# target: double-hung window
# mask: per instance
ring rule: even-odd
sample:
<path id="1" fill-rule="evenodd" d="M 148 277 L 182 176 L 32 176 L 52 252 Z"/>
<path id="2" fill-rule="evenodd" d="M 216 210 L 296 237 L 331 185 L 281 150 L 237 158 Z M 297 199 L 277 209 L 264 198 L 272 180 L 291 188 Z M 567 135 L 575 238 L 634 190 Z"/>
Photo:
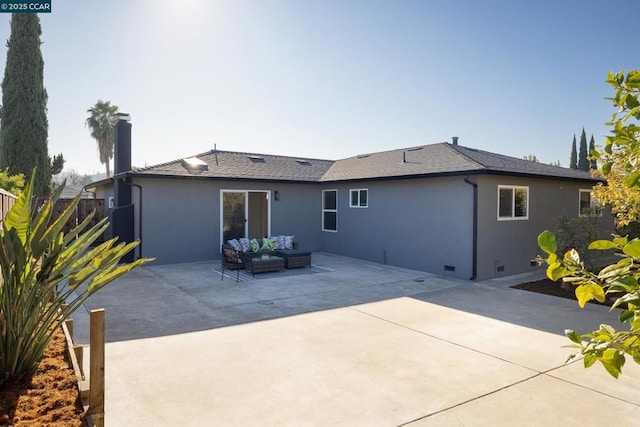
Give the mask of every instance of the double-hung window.
<path id="1" fill-rule="evenodd" d="M 368 208 L 368 189 L 350 189 L 350 208 Z"/>
<path id="2" fill-rule="evenodd" d="M 322 230 L 325 231 L 337 232 L 337 190 L 323 190 L 322 193 L 323 200 L 322 211 Z"/>
<path id="3" fill-rule="evenodd" d="M 529 188 L 525 186 L 518 186 L 498 185 L 498 220 L 528 220 L 529 211 Z"/>

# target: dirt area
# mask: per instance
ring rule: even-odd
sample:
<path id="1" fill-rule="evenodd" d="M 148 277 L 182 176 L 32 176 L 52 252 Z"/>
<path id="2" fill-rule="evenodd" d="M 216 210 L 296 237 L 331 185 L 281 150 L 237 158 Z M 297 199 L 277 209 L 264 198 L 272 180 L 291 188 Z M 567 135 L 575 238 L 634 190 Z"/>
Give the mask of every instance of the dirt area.
<path id="1" fill-rule="evenodd" d="M 35 374 L 20 381 L 16 381 L 0 385 L 0 426 L 40 426 L 77 427 L 85 425 L 84 420 L 85 416 L 79 396 L 76 377 L 66 357 L 66 341 L 63 333 L 60 328 L 54 335 L 48 346 Z"/>
<path id="2" fill-rule="evenodd" d="M 512 286 L 512 288 L 535 292 L 569 299 L 577 300 L 575 294 L 575 286 L 571 285 L 562 286 L 562 282 L 554 282 L 547 278 L 536 281 L 524 283 Z M 616 298 L 612 298 L 609 297 L 603 304 L 594 300 L 590 301 L 589 303 L 611 306 Z"/>

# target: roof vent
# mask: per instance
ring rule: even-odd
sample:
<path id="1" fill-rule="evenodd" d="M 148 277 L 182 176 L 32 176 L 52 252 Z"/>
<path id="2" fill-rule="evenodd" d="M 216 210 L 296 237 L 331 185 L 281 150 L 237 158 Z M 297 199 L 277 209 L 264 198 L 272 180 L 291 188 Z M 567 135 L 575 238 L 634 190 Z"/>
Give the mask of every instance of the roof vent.
<path id="1" fill-rule="evenodd" d="M 264 163 L 265 161 L 266 160 L 262 157 L 258 156 L 250 156 L 252 155 L 248 156 L 249 160 L 254 163 Z"/>
<path id="2" fill-rule="evenodd" d="M 452 138 L 452 143 L 454 146 L 458 146 L 458 138 L 459 137 L 455 136 L 453 137 Z"/>
<path id="3" fill-rule="evenodd" d="M 425 147 L 421 146 L 417 146 L 419 147 L 412 147 L 407 149 L 407 151 L 418 151 L 423 149 Z"/>
<path id="4" fill-rule="evenodd" d="M 191 172 L 199 172 L 208 171 L 208 164 L 196 157 L 182 159 L 181 163 L 184 168 Z"/>
<path id="5" fill-rule="evenodd" d="M 306 166 L 310 166 L 312 164 L 307 160 L 301 159 L 297 159 L 295 160 L 298 164 Z"/>
<path id="6" fill-rule="evenodd" d="M 358 155 L 357 158 L 362 159 L 362 158 L 366 158 L 370 156 L 369 154 L 361 154 L 363 155 Z"/>

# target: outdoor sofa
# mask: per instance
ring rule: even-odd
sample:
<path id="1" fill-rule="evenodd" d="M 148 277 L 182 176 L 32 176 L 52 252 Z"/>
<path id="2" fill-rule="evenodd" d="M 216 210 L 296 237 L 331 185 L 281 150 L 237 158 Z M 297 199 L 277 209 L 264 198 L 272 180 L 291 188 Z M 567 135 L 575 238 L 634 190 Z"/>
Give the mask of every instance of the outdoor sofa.
<path id="1" fill-rule="evenodd" d="M 311 252 L 299 250 L 299 246 L 298 242 L 293 241 L 293 236 L 279 236 L 269 239 L 272 245 L 264 241 L 267 239 L 244 239 L 230 240 L 226 243 L 222 245 L 222 260 L 224 268 L 233 269 L 245 269 L 247 261 L 254 257 L 260 257 L 263 255 L 278 256 L 284 259 L 285 267 L 287 269 L 307 267 L 311 267 Z M 231 254 L 234 250 L 237 260 Z"/>

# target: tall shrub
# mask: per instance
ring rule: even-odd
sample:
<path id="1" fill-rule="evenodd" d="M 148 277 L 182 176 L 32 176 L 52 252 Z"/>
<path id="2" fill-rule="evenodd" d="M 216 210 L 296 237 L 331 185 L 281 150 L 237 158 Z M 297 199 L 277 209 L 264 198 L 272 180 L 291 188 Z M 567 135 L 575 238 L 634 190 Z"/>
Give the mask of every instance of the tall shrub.
<path id="1" fill-rule="evenodd" d="M 48 134 L 47 107 L 47 94 L 43 80 L 44 64 L 40 48 L 41 42 L 40 38 L 41 32 L 40 22 L 37 13 L 13 13 L 11 20 L 11 34 L 7 44 L 7 56 L 2 88 L 2 108 L 0 116 L 0 170 L 8 169 L 10 175 L 22 174 L 29 179 L 33 169 L 37 167 L 39 172 L 34 184 L 34 193 L 40 197 L 47 197 L 50 191 L 51 169 L 47 143 Z"/>

